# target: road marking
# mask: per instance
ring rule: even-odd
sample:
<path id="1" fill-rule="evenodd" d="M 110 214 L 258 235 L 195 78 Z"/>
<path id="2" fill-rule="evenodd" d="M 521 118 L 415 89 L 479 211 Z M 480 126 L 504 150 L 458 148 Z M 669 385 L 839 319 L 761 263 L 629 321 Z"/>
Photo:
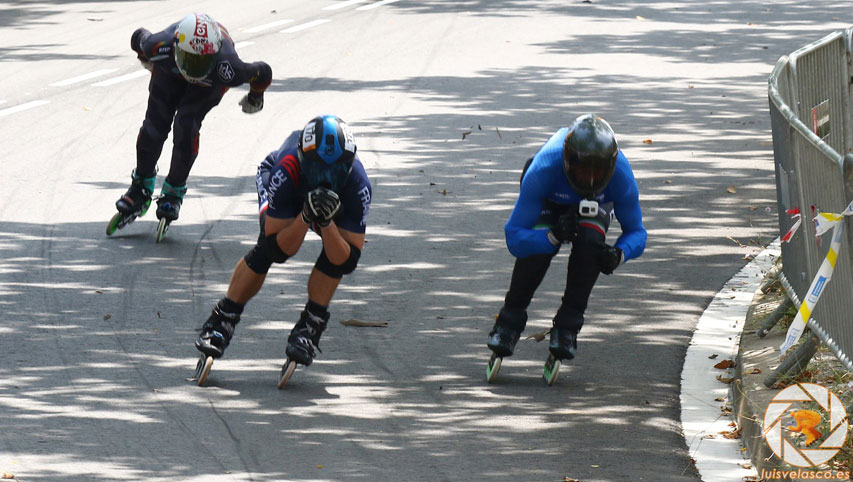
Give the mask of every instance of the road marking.
<path id="1" fill-rule="evenodd" d="M 368 0 L 348 0 L 336 4 L 324 7 L 323 10 L 335 10 L 348 7 L 355 4 L 362 3 Z"/>
<path id="2" fill-rule="evenodd" d="M 301 31 L 309 28 L 327 23 L 332 20 L 326 19 L 319 19 L 302 24 L 294 26 L 283 30 L 279 33 L 293 33 Z"/>
<path id="3" fill-rule="evenodd" d="M 124 75 L 103 81 L 92 84 L 92 86 L 99 87 L 104 87 L 109 86 L 137 78 L 150 75 L 150 72 L 147 70 L 141 70 L 128 74 Z"/>
<path id="4" fill-rule="evenodd" d="M 49 101 L 43 100 L 39 100 L 37 101 L 32 101 L 27 103 L 4 109 L 0 110 L 0 118 L 8 115 L 26 110 L 43 105 L 49 103 Z"/>
<path id="5" fill-rule="evenodd" d="M 355 10 L 368 10 L 399 1 L 400 0 L 382 0 L 372 4 L 359 7 Z"/>
<path id="6" fill-rule="evenodd" d="M 236 48 L 240 48 L 248 46 L 253 44 L 256 42 L 248 41 L 243 41 L 241 42 L 237 42 L 234 47 Z"/>
<path id="7" fill-rule="evenodd" d="M 293 19 L 282 19 L 273 22 L 261 25 L 247 29 L 245 32 L 249 33 L 253 33 L 262 31 L 271 28 L 290 23 L 294 21 Z"/>
<path id="8" fill-rule="evenodd" d="M 99 77 L 116 71 L 120 69 L 104 69 L 75 77 L 57 82 L 50 84 L 52 86 L 58 87 L 65 86 L 85 81 L 94 78 Z"/>

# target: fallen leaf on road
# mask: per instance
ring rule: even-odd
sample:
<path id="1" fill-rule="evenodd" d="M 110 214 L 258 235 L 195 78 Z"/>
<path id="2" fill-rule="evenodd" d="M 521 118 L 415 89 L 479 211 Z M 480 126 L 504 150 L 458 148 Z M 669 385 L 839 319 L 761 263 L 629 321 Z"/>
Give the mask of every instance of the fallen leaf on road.
<path id="1" fill-rule="evenodd" d="M 671 180 L 665 180 L 664 183 L 667 184 L 671 184 L 674 182 Z"/>
<path id="2" fill-rule="evenodd" d="M 718 356 L 718 354 L 714 354 L 708 357 L 710 359 L 716 359 Z"/>
<path id="3" fill-rule="evenodd" d="M 386 321 L 365 321 L 354 319 L 350 319 L 346 320 L 341 320 L 340 323 L 346 326 L 363 327 L 386 327 L 390 324 Z"/>
<path id="4" fill-rule="evenodd" d="M 4 471 L 0 477 L 0 478 L 5 479 L 14 479 L 15 477 L 13 474 L 5 472 Z"/>
<path id="5" fill-rule="evenodd" d="M 532 339 L 536 341 L 536 342 L 540 342 L 544 340 L 549 333 L 550 333 L 551 329 L 547 329 L 547 330 L 527 336 L 525 339 L 529 340 Z"/>
<path id="6" fill-rule="evenodd" d="M 565 476 L 562 482 L 580 482 L 578 481 L 580 480 Z"/>
<path id="7" fill-rule="evenodd" d="M 642 143 L 647 144 L 651 144 L 653 143 L 652 139 L 646 139 L 642 141 L 644 142 Z"/>
<path id="8" fill-rule="evenodd" d="M 730 432 L 719 432 L 727 439 L 737 439 L 741 438 L 741 433 L 743 429 L 744 428 L 740 427 Z"/>
<path id="9" fill-rule="evenodd" d="M 733 382 L 734 378 L 724 377 L 721 376 L 723 375 L 719 375 L 715 378 L 719 381 L 726 384 L 729 384 Z"/>
<path id="10" fill-rule="evenodd" d="M 761 369 L 757 368 L 753 368 L 749 373 L 750 374 L 760 374 L 762 372 Z"/>
<path id="11" fill-rule="evenodd" d="M 724 397 L 720 397 L 713 399 L 717 402 L 722 402 L 726 400 L 726 398 Z"/>
<path id="12" fill-rule="evenodd" d="M 726 359 L 714 365 L 714 368 L 721 369 L 727 369 L 736 366 L 735 362 L 734 361 L 730 359 Z"/>
<path id="13" fill-rule="evenodd" d="M 473 132 L 469 130 L 470 131 L 464 131 L 462 134 L 462 140 L 465 140 L 468 134 L 469 135 Z"/>
<path id="14" fill-rule="evenodd" d="M 726 189 L 727 191 L 728 192 L 733 194 L 737 192 L 736 189 L 736 188 L 733 184 Z"/>
<path id="15" fill-rule="evenodd" d="M 108 320 L 112 317 L 111 316 L 110 314 L 106 314 L 103 318 L 104 321 Z"/>
<path id="16" fill-rule="evenodd" d="M 744 463 L 740 464 L 741 467 L 748 470 L 751 469 L 752 469 L 752 465 L 748 463 Z"/>
<path id="17" fill-rule="evenodd" d="M 716 435 L 712 434 L 708 434 L 702 437 L 704 439 L 712 439 L 716 438 Z"/>

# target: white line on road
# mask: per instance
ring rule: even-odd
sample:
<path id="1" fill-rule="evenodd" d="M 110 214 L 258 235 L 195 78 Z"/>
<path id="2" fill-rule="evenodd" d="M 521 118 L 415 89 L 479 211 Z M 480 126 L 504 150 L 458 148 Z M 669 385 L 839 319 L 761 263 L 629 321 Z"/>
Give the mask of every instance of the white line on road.
<path id="1" fill-rule="evenodd" d="M 301 31 L 309 28 L 327 23 L 332 20 L 326 19 L 320 19 L 312 21 L 306 23 L 294 26 L 287 29 L 282 30 L 281 33 L 293 33 Z"/>
<path id="2" fill-rule="evenodd" d="M 240 48 L 248 46 L 253 44 L 256 42 L 248 41 L 243 41 L 241 42 L 237 42 L 234 47 L 236 48 Z"/>
<path id="3" fill-rule="evenodd" d="M 129 74 L 124 75 L 103 81 L 92 84 L 92 86 L 99 87 L 104 87 L 109 86 L 126 81 L 141 77 L 150 75 L 150 72 L 146 70 L 140 70 Z"/>
<path id="4" fill-rule="evenodd" d="M 368 0 L 349 0 L 341 2 L 336 4 L 324 7 L 323 10 L 335 10 L 348 7 L 353 5 L 367 1 Z"/>
<path id="5" fill-rule="evenodd" d="M 368 10 L 399 1 L 400 0 L 382 0 L 372 4 L 359 7 L 355 10 Z"/>
<path id="6" fill-rule="evenodd" d="M 43 100 L 33 101 L 27 103 L 12 107 L 0 110 L 0 117 L 23 111 L 28 109 L 40 106 L 49 103 L 49 101 Z"/>
<path id="7" fill-rule="evenodd" d="M 52 86 L 58 87 L 65 86 L 85 81 L 93 78 L 98 77 L 117 71 L 119 69 L 104 69 L 75 77 L 57 82 L 50 84 Z"/>
<path id="8" fill-rule="evenodd" d="M 248 33 L 253 33 L 262 31 L 271 28 L 290 23 L 294 21 L 293 19 L 283 19 L 272 22 L 247 29 L 244 31 Z"/>

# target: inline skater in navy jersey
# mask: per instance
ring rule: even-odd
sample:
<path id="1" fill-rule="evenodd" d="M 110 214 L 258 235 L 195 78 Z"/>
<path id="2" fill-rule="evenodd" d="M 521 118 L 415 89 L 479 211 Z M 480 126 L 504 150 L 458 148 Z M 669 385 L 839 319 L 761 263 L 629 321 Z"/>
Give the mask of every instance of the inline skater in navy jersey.
<path id="1" fill-rule="evenodd" d="M 279 389 L 284 385 L 297 364 L 308 366 L 314 359 L 321 335 L 326 329 L 329 318 L 329 304 L 343 276 L 355 271 L 364 244 L 367 219 L 372 193 L 371 184 L 356 153 L 356 144 L 349 126 L 337 116 L 327 115 L 312 119 L 303 130 L 293 132 L 278 150 L 269 154 L 258 168 L 257 180 L 260 232 L 256 245 L 236 265 L 226 295 L 215 305 L 195 344 L 202 354 L 197 367 L 196 378 L 200 385 L 204 383 L 213 360 L 222 356 L 232 337 L 245 305 L 258 293 L 272 264 L 285 262 L 299 250 L 308 231 L 313 230 L 322 239 L 322 247 L 308 280 L 308 300 L 288 338 L 285 363 L 279 382 Z"/>

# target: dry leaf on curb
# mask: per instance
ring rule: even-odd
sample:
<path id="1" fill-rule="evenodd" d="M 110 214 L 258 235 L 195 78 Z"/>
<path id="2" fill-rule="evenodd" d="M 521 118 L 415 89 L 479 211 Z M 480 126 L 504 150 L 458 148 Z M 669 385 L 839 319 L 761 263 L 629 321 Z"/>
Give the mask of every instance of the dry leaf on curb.
<path id="1" fill-rule="evenodd" d="M 740 464 L 741 467 L 748 470 L 751 469 L 752 469 L 752 465 L 748 463 L 744 463 Z"/>
<path id="2" fill-rule="evenodd" d="M 737 439 L 741 438 L 741 433 L 743 429 L 744 428 L 740 427 L 730 432 L 719 432 L 727 439 Z"/>
<path id="3" fill-rule="evenodd" d="M 708 434 L 702 437 L 704 439 L 712 439 L 716 438 L 716 435 L 712 434 Z"/>
<path id="4" fill-rule="evenodd" d="M 719 375 L 715 378 L 719 381 L 723 383 L 728 384 L 732 383 L 734 380 L 734 378 L 730 377 L 722 377 L 722 375 Z"/>
<path id="5" fill-rule="evenodd" d="M 714 365 L 714 368 L 719 369 L 726 369 L 734 367 L 736 365 L 734 361 L 730 359 L 726 359 Z"/>
<path id="6" fill-rule="evenodd" d="M 719 398 L 715 398 L 714 401 L 718 402 L 722 402 L 726 400 L 726 397 L 717 397 Z"/>
<path id="7" fill-rule="evenodd" d="M 727 191 L 728 192 L 732 194 L 737 193 L 736 188 L 733 184 L 726 189 Z"/>
<path id="8" fill-rule="evenodd" d="M 757 368 L 753 368 L 749 373 L 750 374 L 760 374 L 762 372 L 761 369 Z"/>
<path id="9" fill-rule="evenodd" d="M 551 329 L 547 329 L 547 330 L 527 336 L 525 339 L 529 340 L 532 339 L 536 341 L 536 342 L 540 342 L 544 340 L 549 333 L 550 333 Z"/>
<path id="10" fill-rule="evenodd" d="M 350 319 L 346 320 L 340 320 L 340 323 L 346 326 L 363 327 L 386 327 L 390 324 L 386 321 L 365 321 L 354 319 Z"/>

